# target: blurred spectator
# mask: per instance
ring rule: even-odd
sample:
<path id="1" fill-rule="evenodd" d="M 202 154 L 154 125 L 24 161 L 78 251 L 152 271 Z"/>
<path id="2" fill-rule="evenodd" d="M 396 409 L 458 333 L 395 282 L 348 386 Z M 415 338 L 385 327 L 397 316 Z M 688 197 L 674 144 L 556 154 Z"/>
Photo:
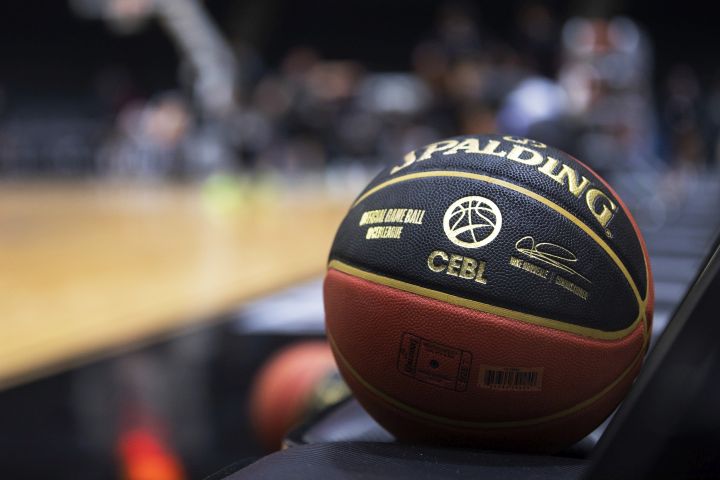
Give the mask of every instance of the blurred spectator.
<path id="1" fill-rule="evenodd" d="M 662 81 L 653 83 L 653 52 L 647 33 L 628 17 L 595 18 L 577 17 L 564 18 L 561 10 L 531 0 L 517 5 L 507 27 L 483 21 L 480 8 L 471 3 L 455 2 L 439 6 L 434 29 L 408 53 L 411 71 L 372 71 L 355 60 L 326 59 L 318 50 L 303 45 L 290 48 L 276 66 L 267 66 L 251 46 L 240 40 L 234 46 L 234 61 L 208 63 L 223 82 L 227 107 L 206 105 L 208 91 L 196 89 L 203 57 L 197 52 L 181 60 L 181 92 L 158 93 L 143 101 L 128 71 L 111 66 L 98 73 L 94 91 L 106 115 L 116 117 L 97 156 L 97 169 L 104 174 L 149 178 L 203 177 L 217 170 L 278 170 L 286 173 L 321 169 L 329 165 L 376 164 L 392 161 L 407 151 L 444 136 L 497 131 L 534 137 L 569 151 L 601 171 L 657 166 L 656 157 L 695 168 L 717 162 L 720 152 L 720 73 L 707 90 L 692 67 L 676 65 Z M 162 10 L 176 14 L 174 3 L 139 0 L 71 0 L 73 7 L 87 18 L 124 19 L 123 33 L 136 31 Z M 22 122 L 0 118 L 0 168 L 13 172 L 21 165 L 33 165 L 30 170 L 55 169 L 61 149 L 52 149 L 54 161 L 43 160 L 17 130 L 25 128 Z M 209 17 L 193 11 L 198 43 L 179 41 L 183 29 L 169 28 L 169 35 L 183 52 L 207 45 L 218 47 L 217 60 L 225 58 L 225 43 L 209 28 Z M 86 143 L 80 144 L 65 135 L 64 151 L 98 149 Z M 659 104 L 656 108 L 652 85 L 660 85 Z M 98 130 L 108 129 L 105 122 L 96 122 Z"/>
<path id="2" fill-rule="evenodd" d="M 559 42 L 558 35 L 559 30 L 555 16 L 548 6 L 541 3 L 527 3 L 518 8 L 516 22 L 517 26 L 515 44 L 522 50 L 523 60 L 532 69 L 541 75 L 547 77 L 552 77 L 556 73 L 558 66 L 559 52 L 557 47 Z"/>
<path id="3" fill-rule="evenodd" d="M 570 149 L 601 173 L 615 169 L 639 168 L 655 162 L 654 141 L 656 137 L 651 88 L 651 50 L 646 36 L 635 22 L 625 17 L 617 17 L 609 19 L 576 18 L 569 19 L 563 28 L 562 35 L 564 57 L 557 77 L 568 97 L 568 114 L 574 118 L 574 144 Z"/>
<path id="4" fill-rule="evenodd" d="M 99 161 L 101 172 L 114 176 L 142 178 L 150 179 L 167 177 L 177 172 L 178 167 L 186 160 L 187 141 L 191 127 L 191 113 L 185 102 L 176 94 L 168 93 L 146 103 L 138 102 L 131 103 L 121 110 L 117 119 L 116 132 L 99 153 Z"/>
<path id="5" fill-rule="evenodd" d="M 687 168 L 698 168 L 704 165 L 709 156 L 706 150 L 707 144 L 703 141 L 704 111 L 700 83 L 694 70 L 686 65 L 675 65 L 669 74 L 664 85 L 665 92 L 664 119 L 667 125 L 667 139 L 670 145 L 670 156 L 681 165 Z"/>

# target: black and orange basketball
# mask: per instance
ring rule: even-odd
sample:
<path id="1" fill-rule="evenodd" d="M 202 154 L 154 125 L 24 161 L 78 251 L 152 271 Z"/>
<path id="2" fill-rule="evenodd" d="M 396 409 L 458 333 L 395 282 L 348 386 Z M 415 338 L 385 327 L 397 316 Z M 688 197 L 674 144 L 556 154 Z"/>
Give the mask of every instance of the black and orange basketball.
<path id="1" fill-rule="evenodd" d="M 518 450 L 555 450 L 579 440 L 603 421 L 625 396 L 641 366 L 651 330 L 653 290 L 647 253 L 639 229 L 622 201 L 604 180 L 575 158 L 539 142 L 511 136 L 483 135 L 451 138 L 411 151 L 403 160 L 381 172 L 358 197 L 341 224 L 331 250 L 324 290 L 328 338 L 342 374 L 365 409 L 399 438 L 424 441 L 444 441 Z"/>

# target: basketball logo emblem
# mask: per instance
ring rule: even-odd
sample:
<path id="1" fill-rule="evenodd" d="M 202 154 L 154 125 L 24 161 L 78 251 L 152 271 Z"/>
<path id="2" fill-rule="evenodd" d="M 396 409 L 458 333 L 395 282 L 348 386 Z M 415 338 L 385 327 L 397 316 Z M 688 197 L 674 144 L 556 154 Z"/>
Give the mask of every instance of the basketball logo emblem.
<path id="1" fill-rule="evenodd" d="M 502 215 L 496 204 L 487 198 L 476 196 L 468 196 L 455 201 L 446 211 L 443 220 L 444 232 L 450 241 L 459 246 L 467 248 L 477 248 L 488 244 L 494 240 L 500 231 L 502 224 Z"/>

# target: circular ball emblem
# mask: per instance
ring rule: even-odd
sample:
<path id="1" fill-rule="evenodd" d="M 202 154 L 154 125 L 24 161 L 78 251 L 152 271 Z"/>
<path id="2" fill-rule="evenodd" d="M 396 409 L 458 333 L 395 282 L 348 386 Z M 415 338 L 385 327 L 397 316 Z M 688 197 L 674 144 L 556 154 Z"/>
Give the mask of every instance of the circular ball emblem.
<path id="1" fill-rule="evenodd" d="M 467 248 L 477 248 L 488 244 L 494 240 L 500 231 L 502 224 L 502 215 L 496 204 L 489 199 L 479 196 L 468 196 L 455 201 L 446 211 L 443 220 L 444 232 L 450 241 L 459 246 Z"/>

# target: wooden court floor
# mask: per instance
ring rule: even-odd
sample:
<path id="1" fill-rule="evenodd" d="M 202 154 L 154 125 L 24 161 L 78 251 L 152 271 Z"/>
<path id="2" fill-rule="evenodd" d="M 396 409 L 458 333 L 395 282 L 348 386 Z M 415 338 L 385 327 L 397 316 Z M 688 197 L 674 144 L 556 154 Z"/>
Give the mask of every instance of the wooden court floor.
<path id="1" fill-rule="evenodd" d="M 96 183 L 0 184 L 0 389 L 193 325 L 234 308 L 246 300 L 322 273 L 336 228 L 353 199 L 332 197 L 309 188 L 292 191 L 244 188 L 218 195 L 198 186 L 138 185 L 133 186 Z"/>

